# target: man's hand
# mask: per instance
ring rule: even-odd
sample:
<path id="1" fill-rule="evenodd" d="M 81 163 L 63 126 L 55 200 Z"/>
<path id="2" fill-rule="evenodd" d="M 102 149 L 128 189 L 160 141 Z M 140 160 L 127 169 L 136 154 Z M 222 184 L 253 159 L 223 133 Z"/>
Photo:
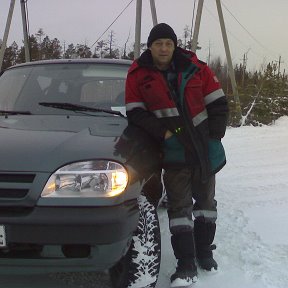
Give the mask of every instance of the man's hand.
<path id="1" fill-rule="evenodd" d="M 172 135 L 173 137 L 173 133 L 171 131 L 167 130 L 164 137 L 165 140 L 171 137 Z"/>

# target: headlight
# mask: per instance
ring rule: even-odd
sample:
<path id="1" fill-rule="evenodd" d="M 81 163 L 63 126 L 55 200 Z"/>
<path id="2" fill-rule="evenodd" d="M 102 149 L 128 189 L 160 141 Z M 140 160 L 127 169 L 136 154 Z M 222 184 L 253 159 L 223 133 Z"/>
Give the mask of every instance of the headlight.
<path id="1" fill-rule="evenodd" d="M 128 174 L 124 167 L 118 163 L 110 161 L 98 160 L 96 161 L 89 161 L 73 163 L 60 168 L 54 173 L 51 176 L 47 182 L 41 194 L 41 197 L 113 197 L 123 192 L 127 186 L 128 180 Z"/>

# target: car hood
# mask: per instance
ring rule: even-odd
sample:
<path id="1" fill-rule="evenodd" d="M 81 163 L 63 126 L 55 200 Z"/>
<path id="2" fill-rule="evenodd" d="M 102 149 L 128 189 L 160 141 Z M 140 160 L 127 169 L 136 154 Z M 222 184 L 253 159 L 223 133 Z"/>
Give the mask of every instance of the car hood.
<path id="1" fill-rule="evenodd" d="M 95 159 L 113 159 L 121 161 L 121 156 L 115 156 L 115 144 L 127 126 L 127 120 L 118 116 L 106 117 L 80 116 L 49 115 L 45 116 L 41 115 L 15 115 L 17 116 L 0 117 L 0 171 L 8 171 L 12 172 L 17 171 L 52 172 L 62 166 L 72 162 Z"/>

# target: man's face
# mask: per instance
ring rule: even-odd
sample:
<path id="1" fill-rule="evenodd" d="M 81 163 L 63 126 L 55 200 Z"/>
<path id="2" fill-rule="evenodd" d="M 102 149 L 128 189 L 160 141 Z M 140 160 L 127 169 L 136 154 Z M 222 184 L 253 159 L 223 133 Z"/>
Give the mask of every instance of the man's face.
<path id="1" fill-rule="evenodd" d="M 170 39 L 163 38 L 159 39 L 158 39 L 153 42 L 149 49 L 150 49 L 152 56 L 154 64 L 160 69 L 167 69 L 169 66 L 171 62 L 175 48 L 174 42 Z"/>

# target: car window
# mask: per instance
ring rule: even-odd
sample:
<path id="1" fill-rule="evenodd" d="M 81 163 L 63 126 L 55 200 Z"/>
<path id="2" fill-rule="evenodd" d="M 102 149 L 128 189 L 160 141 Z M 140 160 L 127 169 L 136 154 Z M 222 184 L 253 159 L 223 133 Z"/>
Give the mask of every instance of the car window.
<path id="1" fill-rule="evenodd" d="M 13 108 L 18 97 L 21 93 L 22 87 L 23 89 L 24 84 L 29 76 L 31 69 L 25 69 L 25 71 L 21 70 L 22 69 L 17 70 L 15 69 L 14 73 L 9 73 L 12 71 L 8 71 L 5 73 L 3 73 L 0 79 L 0 110 L 13 110 Z"/>
<path id="2" fill-rule="evenodd" d="M 96 103 L 107 106 L 124 106 L 124 90 L 123 88 L 125 84 L 125 79 L 98 79 L 96 78 L 84 84 L 82 87 L 80 95 L 81 95 L 80 100 L 83 103 L 88 102 Z"/>
<path id="3" fill-rule="evenodd" d="M 39 106 L 38 102 L 64 102 L 102 108 L 110 108 L 124 106 L 125 84 L 126 77 L 129 66 L 124 65 L 100 64 L 87 64 L 77 63 L 69 64 L 46 64 L 12 69 L 5 72 L 0 78 L 0 110 L 28 110 L 35 114 L 66 114 L 69 112 L 48 107 Z M 71 110 L 69 113 L 74 114 Z"/>

